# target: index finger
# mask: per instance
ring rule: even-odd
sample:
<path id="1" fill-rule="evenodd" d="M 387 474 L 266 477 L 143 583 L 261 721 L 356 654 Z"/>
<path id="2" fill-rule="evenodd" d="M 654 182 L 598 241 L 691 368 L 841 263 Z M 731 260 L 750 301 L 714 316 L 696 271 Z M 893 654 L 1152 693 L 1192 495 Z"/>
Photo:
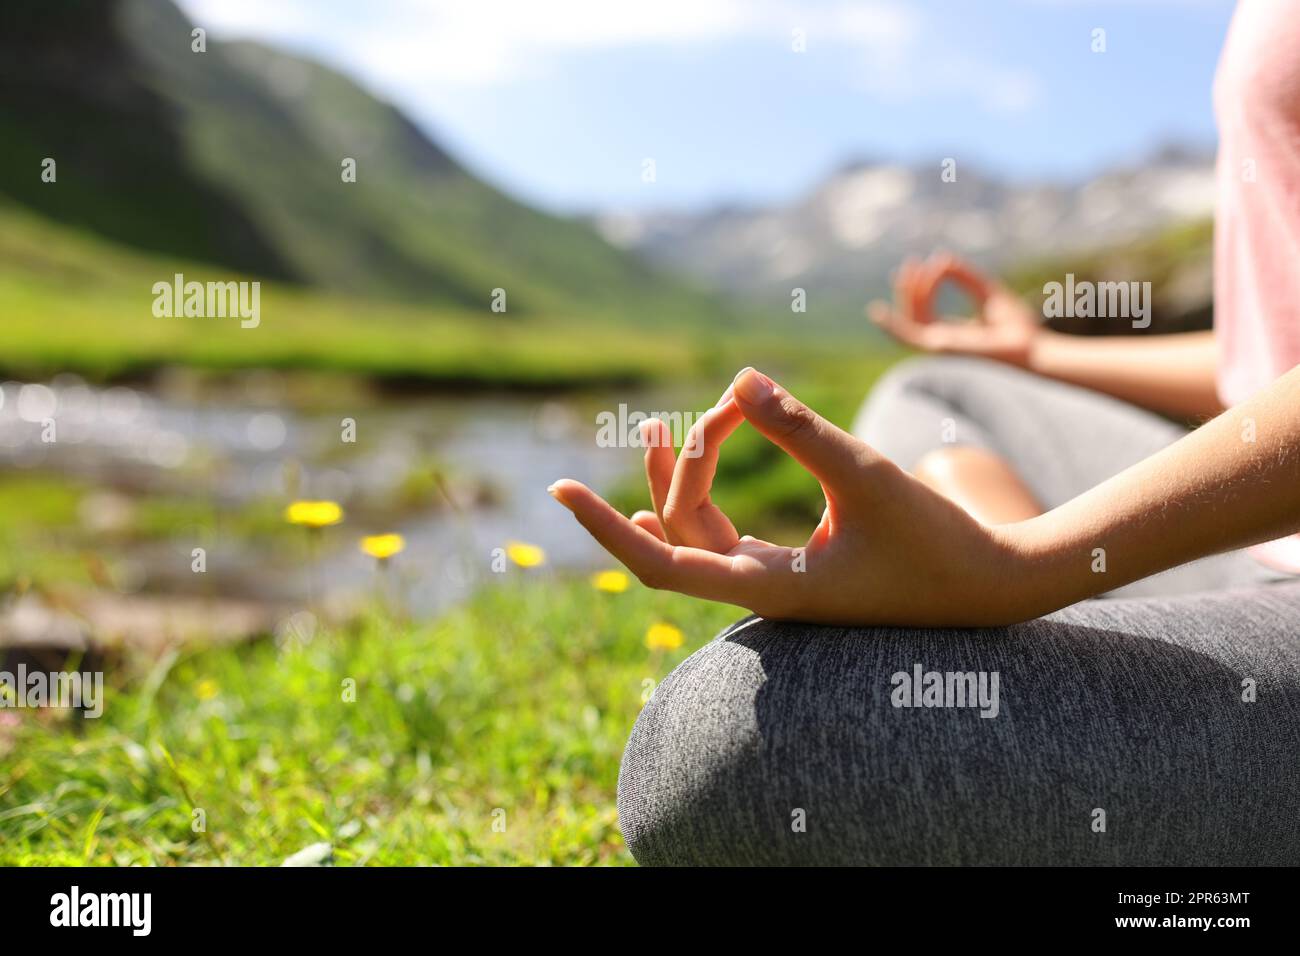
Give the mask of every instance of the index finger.
<path id="1" fill-rule="evenodd" d="M 757 589 L 752 576 L 739 573 L 728 556 L 690 547 L 669 545 L 631 522 L 585 485 L 570 479 L 562 479 L 548 489 L 557 500 L 568 508 L 588 532 L 611 554 L 648 587 L 668 589 L 692 596 L 749 607 Z"/>
<path id="2" fill-rule="evenodd" d="M 951 280 L 970 296 L 978 305 L 982 305 L 992 291 L 994 284 L 988 277 L 968 263 L 950 254 L 943 254 L 933 258 L 921 272 L 918 283 L 920 287 L 919 292 L 927 302 L 932 302 L 937 289 L 944 281 Z"/>

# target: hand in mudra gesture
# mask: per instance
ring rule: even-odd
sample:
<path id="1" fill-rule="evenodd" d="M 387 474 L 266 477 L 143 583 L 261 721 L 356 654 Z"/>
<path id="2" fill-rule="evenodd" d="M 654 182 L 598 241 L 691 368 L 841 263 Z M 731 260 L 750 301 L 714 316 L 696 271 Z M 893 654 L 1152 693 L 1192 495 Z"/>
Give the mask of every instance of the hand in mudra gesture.
<path id="1" fill-rule="evenodd" d="M 923 261 L 912 258 L 905 260 L 895 274 L 894 302 L 872 301 L 866 311 L 874 323 L 902 343 L 925 352 L 979 356 L 1026 368 L 1043 328 L 1038 316 L 1017 294 L 963 260 L 946 253 L 938 253 Z M 968 318 L 938 317 L 934 303 L 945 283 L 952 283 L 968 297 L 976 311 Z"/>
<path id="2" fill-rule="evenodd" d="M 1018 549 L 1005 529 L 988 527 L 854 437 L 826 421 L 761 372 L 745 368 L 715 407 L 695 423 L 686 439 L 694 454 L 675 457 L 667 426 L 655 419 L 643 424 L 646 472 L 654 510 L 625 517 L 582 483 L 563 478 L 548 489 L 602 545 L 647 586 L 738 605 L 763 617 L 839 624 L 960 625 L 1007 623 L 1031 616 L 1014 596 Z M 796 549 L 742 535 L 709 497 L 724 440 L 746 421 L 795 459 L 820 482 L 826 501 L 823 517 L 805 544 Z"/>

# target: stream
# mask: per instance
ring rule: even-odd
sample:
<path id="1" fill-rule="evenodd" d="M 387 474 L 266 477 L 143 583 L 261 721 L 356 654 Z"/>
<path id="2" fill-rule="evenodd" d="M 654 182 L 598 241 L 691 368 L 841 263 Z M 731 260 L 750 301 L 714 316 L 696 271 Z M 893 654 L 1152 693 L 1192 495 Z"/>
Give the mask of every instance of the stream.
<path id="1" fill-rule="evenodd" d="M 385 584 L 414 616 L 426 616 L 465 596 L 490 570 L 492 552 L 512 539 L 542 546 L 552 568 L 595 568 L 614 564 L 544 489 L 557 477 L 572 477 L 604 490 L 640 467 L 637 449 L 597 447 L 593 410 L 601 404 L 595 397 L 393 395 L 305 408 L 286 403 L 274 380 L 213 395 L 163 387 L 91 386 L 71 376 L 41 383 L 4 382 L 0 387 L 0 477 L 25 473 L 74 479 L 92 489 L 82 496 L 78 522 L 95 541 L 151 496 L 212 502 L 219 512 L 236 514 L 253 503 L 280 508 L 294 498 L 331 499 L 343 505 L 347 518 L 289 560 L 259 547 L 255 536 L 215 535 L 208 529 L 179 527 L 172 533 L 105 544 L 117 591 L 127 594 L 192 592 L 260 601 L 303 602 L 316 590 L 356 595 L 376 586 L 376 562 L 356 547 L 362 534 L 400 532 L 407 548 L 385 568 Z M 436 492 L 414 506 L 395 507 L 405 480 L 432 472 L 446 476 Z M 196 539 L 206 548 L 207 570 L 200 585 L 189 564 Z M 355 441 L 344 441 L 348 421 L 354 422 Z"/>

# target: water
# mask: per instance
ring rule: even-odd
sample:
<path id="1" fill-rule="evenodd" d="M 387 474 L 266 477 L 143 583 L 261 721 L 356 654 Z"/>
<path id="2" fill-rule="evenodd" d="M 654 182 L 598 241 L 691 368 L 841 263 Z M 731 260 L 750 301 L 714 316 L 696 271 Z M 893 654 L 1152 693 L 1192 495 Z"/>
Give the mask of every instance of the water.
<path id="1" fill-rule="evenodd" d="M 542 545 L 549 565 L 565 568 L 609 566 L 612 562 L 544 488 L 558 477 L 572 477 L 604 490 L 639 466 L 636 450 L 597 447 L 593 417 L 574 399 L 507 397 L 417 397 L 337 403 L 327 410 L 290 409 L 275 387 L 242 389 L 237 396 L 216 398 L 124 387 L 96 388 L 68 376 L 45 383 L 6 382 L 0 388 L 0 470 L 72 476 L 100 490 L 82 499 L 83 529 L 89 535 L 112 525 L 114 514 L 156 496 L 206 499 L 233 513 L 255 502 L 325 497 L 342 503 L 348 521 L 323 533 L 314 563 L 305 548 L 288 561 L 244 540 L 214 540 L 197 529 L 183 529 L 168 541 L 113 545 L 120 589 L 164 592 L 196 589 L 188 563 L 196 535 L 208 550 L 207 593 L 260 600 L 304 601 L 309 593 L 363 594 L 377 587 L 376 563 L 355 546 L 362 534 L 396 531 L 406 536 L 407 549 L 389 563 L 385 579 L 414 614 L 428 614 L 463 596 L 491 570 L 493 550 L 514 539 Z M 423 507 L 395 508 L 406 476 L 428 474 L 435 460 L 456 505 L 434 492 Z M 355 422 L 355 442 L 342 441 L 347 418 Z"/>

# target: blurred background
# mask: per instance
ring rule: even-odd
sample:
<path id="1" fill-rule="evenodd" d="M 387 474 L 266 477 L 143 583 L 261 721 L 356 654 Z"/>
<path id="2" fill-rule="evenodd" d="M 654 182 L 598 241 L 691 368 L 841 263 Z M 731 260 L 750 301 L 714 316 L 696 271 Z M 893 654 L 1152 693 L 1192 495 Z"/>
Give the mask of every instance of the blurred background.
<path id="1" fill-rule="evenodd" d="M 1231 0 L 819 2 L 712 0 L 655 4 L 297 0 L 30 0 L 0 12 L 0 644 L 5 664 L 104 668 L 111 688 L 104 719 L 0 709 L 0 863 L 277 862 L 308 845 L 333 862 L 626 862 L 612 806 L 618 754 L 640 703 L 673 665 L 737 612 L 647 592 L 615 570 L 543 489 L 561 475 L 588 481 L 628 510 L 645 505 L 637 450 L 597 444 L 598 413 L 704 410 L 744 364 L 768 369 L 843 426 L 877 374 L 902 354 L 861 319 L 903 256 L 949 248 L 997 271 L 1035 302 L 1049 279 L 1152 281 L 1155 332 L 1210 324 L 1214 127 L 1209 94 Z M 796 542 L 821 514 L 817 484 L 745 429 L 728 443 L 716 497 L 744 531 Z M 153 315 L 153 284 L 178 274 L 197 281 L 259 281 L 261 321 Z M 294 500 L 335 502 L 342 520 L 313 528 L 285 518 Z M 400 552 L 383 558 L 364 537 L 400 533 Z M 220 810 L 211 829 L 192 828 L 198 805 Z M 365 688 L 353 702 L 339 700 L 345 679 Z"/>

